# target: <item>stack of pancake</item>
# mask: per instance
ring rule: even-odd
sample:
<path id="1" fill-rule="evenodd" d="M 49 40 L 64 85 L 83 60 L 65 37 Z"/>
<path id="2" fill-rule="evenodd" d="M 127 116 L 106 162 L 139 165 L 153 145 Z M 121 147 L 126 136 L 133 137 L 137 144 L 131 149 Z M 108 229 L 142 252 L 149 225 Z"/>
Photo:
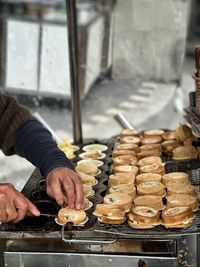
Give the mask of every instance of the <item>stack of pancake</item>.
<path id="1" fill-rule="evenodd" d="M 158 129 L 147 130 L 142 133 L 134 129 L 130 130 L 126 129 L 121 131 L 116 145 L 112 154 L 112 162 L 111 173 L 109 177 L 107 194 L 104 198 L 103 210 L 104 214 L 99 212 L 98 208 L 94 212 L 101 222 L 108 223 L 112 223 L 112 221 L 102 219 L 106 213 L 105 211 L 107 204 L 110 212 L 111 207 L 122 209 L 125 217 L 119 217 L 118 224 L 124 223 L 126 216 L 129 226 L 142 229 L 154 227 L 158 225 L 163 225 L 168 228 L 174 227 L 186 227 L 190 226 L 194 218 L 194 213 L 198 207 L 197 202 L 195 189 L 190 183 L 187 173 L 182 173 L 178 172 L 169 174 L 165 174 L 164 164 L 161 157 L 163 153 L 173 156 L 174 154 L 173 150 L 180 147 L 193 147 L 188 143 L 194 139 L 188 129 L 187 138 L 179 135 L 179 130 L 171 131 L 165 131 Z M 197 157 L 196 149 L 194 147 L 194 154 L 188 157 L 193 158 Z"/>

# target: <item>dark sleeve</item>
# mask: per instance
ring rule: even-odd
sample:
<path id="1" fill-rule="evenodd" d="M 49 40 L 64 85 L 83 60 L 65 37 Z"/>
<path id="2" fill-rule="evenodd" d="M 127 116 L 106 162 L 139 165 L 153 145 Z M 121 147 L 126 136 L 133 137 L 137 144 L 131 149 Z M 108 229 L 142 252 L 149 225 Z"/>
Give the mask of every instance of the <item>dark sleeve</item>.
<path id="1" fill-rule="evenodd" d="M 0 94 L 0 148 L 3 152 L 4 154 L 9 155 L 10 155 L 15 153 L 15 131 L 24 123 L 29 120 L 33 119 L 33 117 L 28 110 L 24 107 L 18 104 L 14 98 L 4 95 Z"/>
<path id="2" fill-rule="evenodd" d="M 41 124 L 35 120 L 30 120 L 25 123 L 20 127 L 16 130 L 15 141 L 15 145 L 17 154 L 25 158 L 29 161 L 34 165 L 40 169 L 41 174 L 45 177 L 47 176 L 49 172 L 55 168 L 60 167 L 66 167 L 70 169 L 74 170 L 74 167 L 72 163 L 60 149 L 58 149 L 57 145 L 53 139 L 50 132 Z"/>

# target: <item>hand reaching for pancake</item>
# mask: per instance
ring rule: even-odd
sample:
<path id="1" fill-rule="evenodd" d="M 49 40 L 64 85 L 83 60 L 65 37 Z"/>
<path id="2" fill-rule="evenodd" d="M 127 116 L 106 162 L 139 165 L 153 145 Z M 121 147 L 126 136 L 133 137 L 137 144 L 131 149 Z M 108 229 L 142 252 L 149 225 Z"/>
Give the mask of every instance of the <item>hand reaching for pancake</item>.
<path id="1" fill-rule="evenodd" d="M 77 173 L 72 170 L 66 168 L 60 167 L 62 168 L 57 168 L 51 171 L 48 175 L 46 180 L 47 182 L 47 193 L 50 197 L 54 198 L 59 205 L 67 204 L 69 208 L 71 208 L 82 209 L 84 200 L 83 189 L 82 185 L 81 180 Z"/>
<path id="2" fill-rule="evenodd" d="M 36 207 L 36 206 L 31 203 L 24 195 L 16 190 L 13 185 L 6 183 L 4 184 L 0 184 L 0 221 L 3 222 L 12 222 L 16 223 L 23 219 L 26 215 L 28 213 L 30 213 L 36 216 L 40 216 L 40 213 Z"/>

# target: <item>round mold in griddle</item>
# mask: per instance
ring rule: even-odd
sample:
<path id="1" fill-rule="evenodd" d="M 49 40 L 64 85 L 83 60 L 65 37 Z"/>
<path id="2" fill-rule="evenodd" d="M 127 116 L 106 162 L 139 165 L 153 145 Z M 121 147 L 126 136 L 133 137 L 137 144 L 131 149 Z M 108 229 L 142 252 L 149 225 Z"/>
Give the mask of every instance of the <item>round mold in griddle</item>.
<path id="1" fill-rule="evenodd" d="M 89 152 L 85 152 L 78 154 L 79 157 L 83 159 L 93 159 L 97 160 L 104 159 L 106 156 L 106 154 L 102 152 L 96 151 L 93 151 Z"/>
<path id="2" fill-rule="evenodd" d="M 101 167 L 103 164 L 104 166 L 104 162 L 100 160 L 92 159 L 83 159 L 78 161 L 77 160 L 77 165 L 79 165 L 81 163 L 94 163 L 97 167 Z"/>
<path id="3" fill-rule="evenodd" d="M 38 228 L 42 227 L 48 222 L 49 218 L 44 216 L 36 217 L 32 216 L 28 217 L 28 216 L 26 217 L 21 221 L 19 223 L 21 226 L 32 229 L 36 227 Z"/>
<path id="4" fill-rule="evenodd" d="M 57 214 L 57 212 L 58 212 L 60 208 L 58 206 L 54 201 L 42 199 L 42 200 L 33 201 L 33 203 L 38 209 L 41 213 L 48 214 Z"/>
<path id="5" fill-rule="evenodd" d="M 44 216 L 38 216 L 40 217 L 32 216 L 28 216 L 23 219 L 23 220 L 19 222 L 20 225 L 27 228 L 38 228 L 42 227 L 48 222 L 49 218 Z M 56 215 L 57 214 L 59 209 L 56 203 L 52 201 L 46 200 L 37 200 L 39 201 L 34 201 L 33 204 L 36 205 L 36 206 L 41 213 L 48 214 Z"/>
<path id="6" fill-rule="evenodd" d="M 41 200 L 45 199 L 49 200 L 50 198 L 47 194 L 45 189 L 40 189 L 42 190 L 33 191 L 32 194 L 32 198 L 37 200 Z"/>
<path id="7" fill-rule="evenodd" d="M 108 146 L 107 145 L 99 144 L 91 144 L 87 145 L 84 145 L 82 148 L 83 151 L 89 152 L 98 151 L 102 152 L 107 150 L 108 148 Z"/>
<path id="8" fill-rule="evenodd" d="M 46 181 L 47 180 L 43 179 L 38 182 L 38 183 L 40 187 L 46 187 Z"/>

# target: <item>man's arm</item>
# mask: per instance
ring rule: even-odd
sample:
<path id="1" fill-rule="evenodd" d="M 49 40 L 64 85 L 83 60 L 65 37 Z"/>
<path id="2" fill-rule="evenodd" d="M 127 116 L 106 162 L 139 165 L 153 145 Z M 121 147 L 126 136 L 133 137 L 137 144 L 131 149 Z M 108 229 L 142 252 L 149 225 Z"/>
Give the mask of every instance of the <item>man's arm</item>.
<path id="1" fill-rule="evenodd" d="M 0 148 L 6 155 L 10 155 L 15 153 L 15 132 L 17 128 L 18 128 L 24 123 L 29 120 L 33 119 L 33 117 L 29 112 L 28 110 L 23 107 L 19 105 L 13 97 L 10 97 L 0 94 Z"/>
<path id="2" fill-rule="evenodd" d="M 62 205 L 67 202 L 71 209 L 75 207 L 79 209 L 83 206 L 81 205 L 83 196 L 82 187 L 81 181 L 79 177 L 74 171 L 74 167 L 70 160 L 66 156 L 57 146 L 50 133 L 47 129 L 42 126 L 38 121 L 30 120 L 25 123 L 20 127 L 16 130 L 16 135 L 15 142 L 17 154 L 27 159 L 40 169 L 41 173 L 47 180 L 47 192 L 50 196 L 55 198 L 58 204 Z"/>
<path id="3" fill-rule="evenodd" d="M 76 174 L 70 161 L 66 157 L 64 153 L 58 149 L 57 145 L 52 138 L 51 134 L 31 115 L 27 109 L 19 105 L 14 98 L 0 94 L 0 148 L 6 155 L 10 155 L 16 153 L 30 161 L 34 165 L 39 168 L 42 174 L 47 180 L 47 192 L 51 197 L 55 198 L 59 205 L 66 203 L 71 207 L 75 207 L 79 209 L 83 207 L 83 190 L 80 177 Z M 17 202 L 16 201 L 12 201 L 13 205 Z M 15 192 L 11 190 L 14 196 Z M 15 205 L 15 209 L 18 210 L 18 209 Z"/>

